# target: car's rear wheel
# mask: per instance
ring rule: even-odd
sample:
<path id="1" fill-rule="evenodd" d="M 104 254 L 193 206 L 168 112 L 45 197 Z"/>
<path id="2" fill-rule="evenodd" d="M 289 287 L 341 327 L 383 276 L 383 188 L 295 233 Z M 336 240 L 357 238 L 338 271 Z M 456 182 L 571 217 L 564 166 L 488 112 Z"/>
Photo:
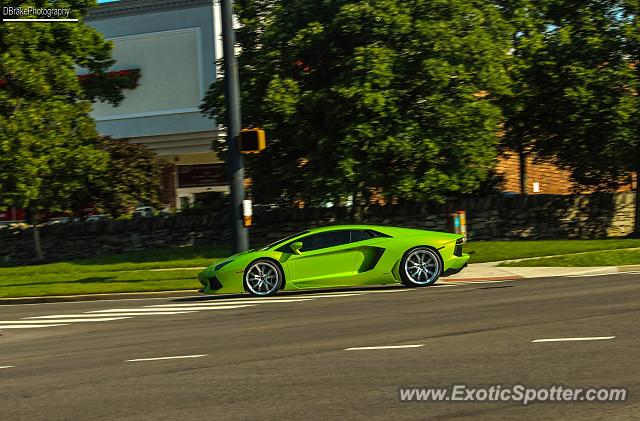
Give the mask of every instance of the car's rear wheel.
<path id="1" fill-rule="evenodd" d="M 268 296 L 275 295 L 281 287 L 283 283 L 283 276 L 281 268 L 275 263 L 269 260 L 263 259 L 252 262 L 246 269 L 244 273 L 244 286 L 246 291 L 255 296 Z"/>
<path id="2" fill-rule="evenodd" d="M 442 260 L 437 251 L 427 247 L 416 247 L 407 251 L 401 260 L 399 270 L 402 283 L 407 286 L 414 287 L 428 286 L 434 284 L 441 275 L 443 268 Z"/>

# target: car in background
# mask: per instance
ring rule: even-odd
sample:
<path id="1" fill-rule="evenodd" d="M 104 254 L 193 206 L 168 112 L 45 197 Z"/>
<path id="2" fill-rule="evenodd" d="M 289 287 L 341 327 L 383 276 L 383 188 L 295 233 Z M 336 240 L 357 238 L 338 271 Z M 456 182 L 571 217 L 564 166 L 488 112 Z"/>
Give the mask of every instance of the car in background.
<path id="1" fill-rule="evenodd" d="M 144 217 L 146 218 L 155 216 L 157 213 L 156 209 L 150 206 L 142 206 L 136 208 L 133 213 L 133 216 Z"/>
<path id="2" fill-rule="evenodd" d="M 258 250 L 252 250 L 234 255 L 220 262 L 214 263 L 198 275 L 204 293 L 239 293 L 246 292 L 256 296 L 271 296 L 282 290 L 297 290 L 301 289 L 401 283 L 409 287 L 422 287 L 432 285 L 441 277 L 457 273 L 467 265 L 469 255 L 462 252 L 464 239 L 463 235 L 414 229 L 369 225 L 337 225 L 308 230 L 272 243 Z"/>
<path id="3" fill-rule="evenodd" d="M 70 223 L 77 222 L 81 221 L 81 219 L 76 217 L 59 217 L 55 218 L 52 218 L 48 220 L 45 224 L 46 225 L 50 225 L 65 224 Z"/>
<path id="4" fill-rule="evenodd" d="M 111 218 L 107 215 L 101 214 L 97 214 L 95 215 L 91 215 L 87 217 L 86 217 L 84 221 L 90 223 L 95 223 L 95 222 L 108 220 Z"/>
<path id="5" fill-rule="evenodd" d="M 171 211 L 167 208 L 159 210 L 151 206 L 142 206 L 135 209 L 132 216 L 144 217 L 146 218 L 149 217 L 159 216 L 157 215 L 163 216 L 172 215 Z"/>

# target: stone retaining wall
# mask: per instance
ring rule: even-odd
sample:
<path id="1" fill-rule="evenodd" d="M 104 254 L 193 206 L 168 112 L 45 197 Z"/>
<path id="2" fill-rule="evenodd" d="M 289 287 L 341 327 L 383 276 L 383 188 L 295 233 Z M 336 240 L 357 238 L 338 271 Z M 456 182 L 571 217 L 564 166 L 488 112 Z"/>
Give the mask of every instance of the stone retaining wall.
<path id="1" fill-rule="evenodd" d="M 475 240 L 508 239 L 599 238 L 626 236 L 632 232 L 635 206 L 633 192 L 619 193 L 602 193 L 587 195 L 564 195 L 496 196 L 457 200 L 444 205 L 426 205 L 422 204 L 374 206 L 369 209 L 363 219 L 363 223 L 391 225 L 445 231 L 449 231 L 449 216 L 452 210 L 466 210 L 469 239 Z M 48 260 L 55 261 L 152 248 L 229 243 L 228 216 L 224 211 L 218 214 L 203 216 L 176 216 L 134 219 L 129 221 L 105 221 L 44 226 L 41 230 L 43 248 Z M 254 225 L 250 232 L 252 246 L 258 246 L 309 227 L 352 222 L 346 209 L 305 208 L 291 209 L 255 210 Z M 33 229 L 0 229 L 0 259 L 17 262 L 33 262 Z"/>

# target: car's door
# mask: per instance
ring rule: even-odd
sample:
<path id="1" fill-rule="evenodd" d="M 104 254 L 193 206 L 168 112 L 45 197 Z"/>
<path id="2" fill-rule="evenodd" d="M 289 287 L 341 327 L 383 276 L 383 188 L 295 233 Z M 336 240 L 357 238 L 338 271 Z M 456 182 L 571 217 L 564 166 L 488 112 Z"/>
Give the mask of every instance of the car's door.
<path id="1" fill-rule="evenodd" d="M 286 261 L 289 275 L 289 281 L 299 287 L 339 286 L 347 284 L 353 272 L 357 252 L 350 245 L 350 230 L 335 230 L 314 234 L 295 240 L 302 243 L 301 254 L 292 253 Z"/>

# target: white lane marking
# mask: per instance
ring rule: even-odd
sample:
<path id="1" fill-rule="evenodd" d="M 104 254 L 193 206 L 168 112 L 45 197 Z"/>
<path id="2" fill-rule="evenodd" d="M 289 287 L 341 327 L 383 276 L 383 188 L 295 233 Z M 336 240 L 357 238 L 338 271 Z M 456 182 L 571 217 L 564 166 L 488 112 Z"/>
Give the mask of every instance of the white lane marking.
<path id="1" fill-rule="evenodd" d="M 14 306 L 18 306 L 22 307 L 27 306 L 55 305 L 65 305 L 87 303 L 123 302 L 134 301 L 140 301 L 163 300 L 179 299 L 192 298 L 202 298 L 202 295 L 192 295 L 188 296 L 181 296 L 163 297 L 129 298 L 91 300 L 73 301 L 61 301 L 40 303 L 36 303 L 2 304 L 2 307 Z M 98 296 L 101 294 L 96 294 L 94 295 Z"/>
<path id="2" fill-rule="evenodd" d="M 140 315 L 164 315 L 187 314 L 192 313 L 192 311 L 157 311 L 159 312 L 132 313 L 128 312 L 116 313 L 94 314 L 86 314 L 56 315 L 26 317 L 22 320 L 27 319 L 31 320 L 34 319 L 40 320 L 43 319 L 64 319 L 68 318 L 103 317 L 137 316 Z"/>
<path id="3" fill-rule="evenodd" d="M 131 362 L 152 361 L 165 360 L 176 359 L 197 358 L 206 356 L 208 354 L 201 354 L 199 355 L 191 355 L 179 356 L 163 357 L 147 358 L 135 359 L 127 360 L 124 362 Z"/>
<path id="4" fill-rule="evenodd" d="M 28 320 L 6 321 L 0 321 L 0 324 L 4 323 L 9 324 L 36 324 L 53 323 L 62 322 L 66 323 L 87 322 L 110 321 L 126 319 L 131 317 L 109 317 L 107 318 L 75 318 L 53 319 L 41 320 L 43 319 L 35 320 Z"/>
<path id="5" fill-rule="evenodd" d="M 12 368 L 15 366 L 0 366 L 0 369 Z"/>
<path id="6" fill-rule="evenodd" d="M 416 348 L 424 346 L 424 344 L 411 344 L 413 345 L 409 345 L 387 346 L 382 346 L 360 347 L 355 347 L 344 349 L 347 350 L 371 350 L 392 349 L 412 348 Z"/>
<path id="7" fill-rule="evenodd" d="M 607 340 L 615 338 L 615 336 L 606 336 L 602 337 L 581 337 L 557 338 L 539 339 L 533 340 L 532 343 L 547 342 L 551 342 L 574 341 L 582 341 L 603 340 Z"/>
<path id="8" fill-rule="evenodd" d="M 168 310 L 167 311 L 171 310 L 180 311 L 187 311 L 214 310 L 220 310 L 250 307 L 253 305 L 239 305 L 237 306 L 209 306 L 187 307 L 176 307 L 164 308 Z M 149 313 L 156 312 L 160 309 L 156 308 L 138 308 L 116 309 L 112 309 L 92 311 L 86 312 L 88 314 L 96 314 L 128 312 L 137 313 Z"/>
<path id="9" fill-rule="evenodd" d="M 13 325 L 0 325 L 0 329 L 17 329 L 38 328 L 51 327 L 60 326 L 65 326 L 68 324 L 53 324 L 31 325 L 17 325 L 11 324 Z"/>
<path id="10" fill-rule="evenodd" d="M 157 305 L 153 305 L 143 306 L 146 308 L 153 308 L 159 310 L 165 308 L 197 307 L 202 306 L 223 306 L 236 305 L 251 304 L 274 303 L 285 303 L 306 301 L 310 301 L 310 299 L 302 299 L 280 300 L 277 301 L 273 300 L 248 300 L 226 301 L 213 300 L 209 301 L 201 301 L 189 303 L 178 303 Z"/>

